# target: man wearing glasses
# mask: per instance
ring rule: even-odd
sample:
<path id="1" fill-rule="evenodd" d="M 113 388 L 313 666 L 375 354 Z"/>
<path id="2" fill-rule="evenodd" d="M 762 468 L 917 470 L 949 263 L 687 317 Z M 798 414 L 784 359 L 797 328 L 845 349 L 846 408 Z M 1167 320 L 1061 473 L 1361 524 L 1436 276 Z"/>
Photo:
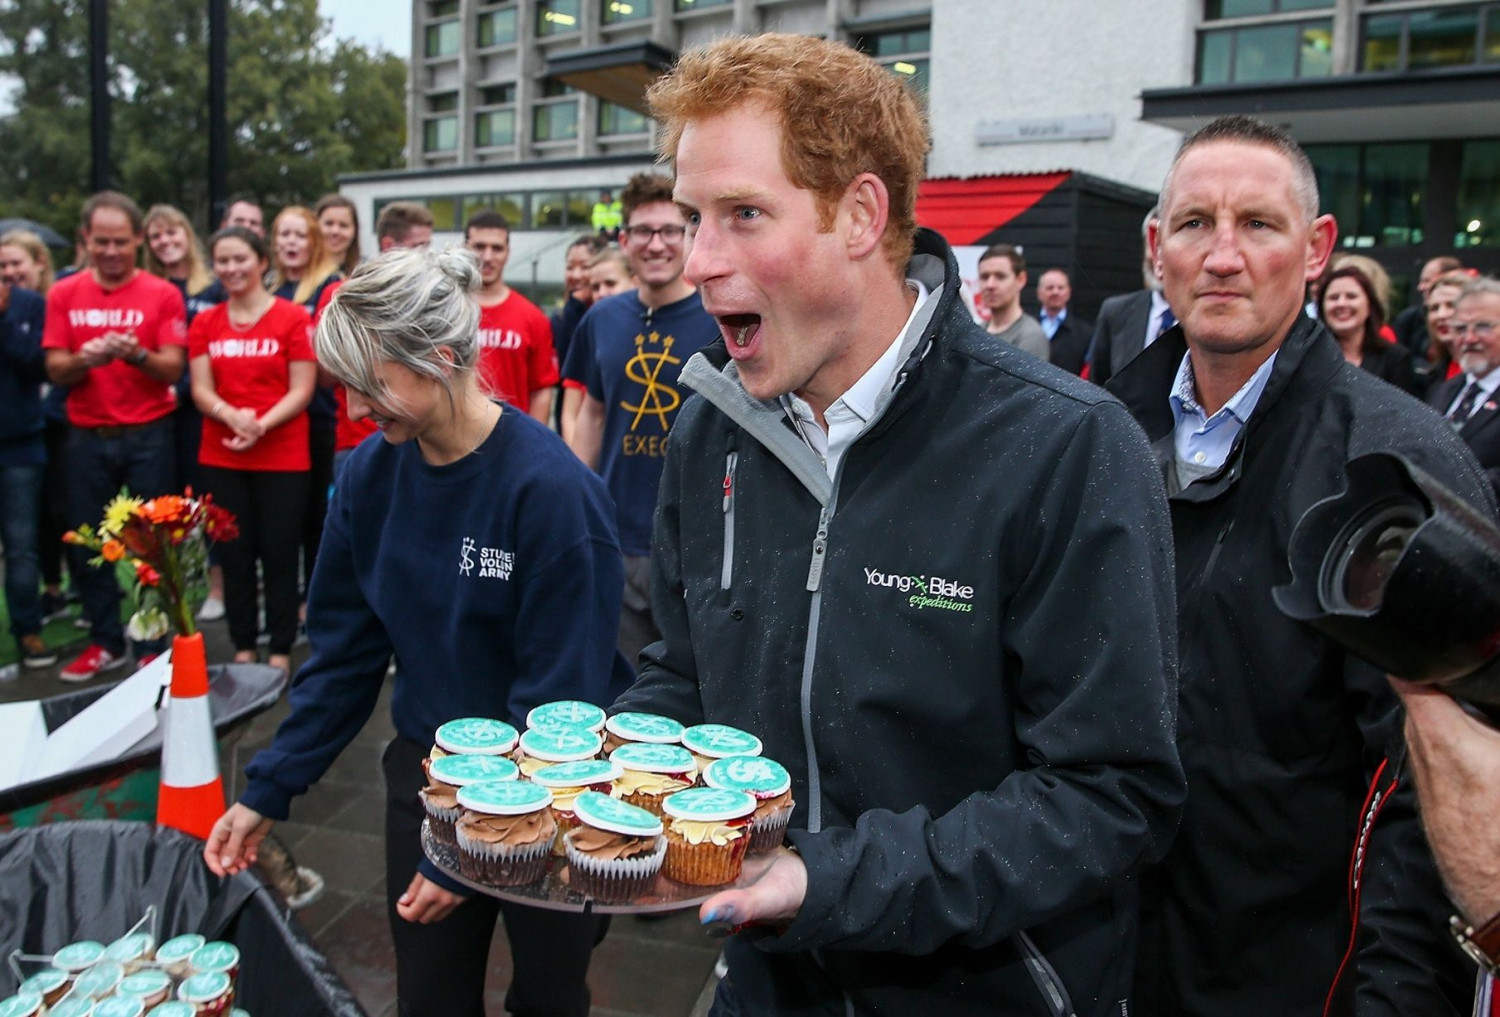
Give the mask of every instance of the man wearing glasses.
<path id="1" fill-rule="evenodd" d="M 1500 399 L 1496 396 L 1500 387 L 1500 281 L 1490 278 L 1477 278 L 1468 283 L 1460 294 L 1449 326 L 1454 354 L 1463 372 L 1438 386 L 1430 396 L 1430 404 L 1446 417 L 1475 454 L 1496 490 L 1500 495 Z"/>
<path id="2" fill-rule="evenodd" d="M 687 394 L 677 384 L 681 368 L 694 353 L 719 337 L 716 323 L 704 310 L 696 290 L 684 277 L 686 223 L 672 196 L 672 179 L 644 172 L 631 178 L 621 197 L 624 224 L 619 241 L 634 270 L 638 289 L 597 302 L 579 322 L 563 372 L 565 383 L 582 386 L 586 394 L 569 442 L 577 456 L 602 476 L 614 500 L 626 573 L 618 647 L 634 668 L 640 649 L 659 638 L 651 617 L 649 583 L 653 516 L 669 431 Z"/>

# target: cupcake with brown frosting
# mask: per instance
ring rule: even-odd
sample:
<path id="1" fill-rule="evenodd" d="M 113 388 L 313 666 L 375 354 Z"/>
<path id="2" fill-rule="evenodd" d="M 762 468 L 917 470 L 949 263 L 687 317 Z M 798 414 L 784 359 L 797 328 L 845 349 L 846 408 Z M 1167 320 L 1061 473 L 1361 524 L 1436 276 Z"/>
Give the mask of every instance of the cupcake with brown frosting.
<path id="1" fill-rule="evenodd" d="M 460 872 L 465 878 L 495 886 L 517 886 L 537 881 L 545 874 L 556 826 L 549 808 L 553 797 L 549 790 L 524 780 L 473 784 L 460 789 L 457 800 L 464 810 L 456 826 Z"/>
<path id="2" fill-rule="evenodd" d="M 649 812 L 597 791 L 585 791 L 573 802 L 577 825 L 565 838 L 570 884 L 577 892 L 602 901 L 629 901 L 652 889 L 660 870 L 666 848 L 661 820 Z"/>
<path id="3" fill-rule="evenodd" d="M 418 793 L 428 816 L 430 833 L 436 841 L 452 847 L 457 847 L 455 827 L 462 810 L 458 801 L 458 793 L 461 788 L 477 783 L 497 781 L 514 781 L 519 773 L 517 766 L 507 758 L 491 755 L 445 755 L 429 760 L 427 766 L 428 784 Z"/>

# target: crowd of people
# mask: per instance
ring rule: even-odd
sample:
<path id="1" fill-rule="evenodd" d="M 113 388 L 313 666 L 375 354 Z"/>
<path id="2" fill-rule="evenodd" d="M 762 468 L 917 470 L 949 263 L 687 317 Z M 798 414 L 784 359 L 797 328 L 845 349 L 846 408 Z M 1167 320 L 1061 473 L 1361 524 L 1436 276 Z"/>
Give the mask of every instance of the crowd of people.
<path id="1" fill-rule="evenodd" d="M 700 919 L 732 930 L 713 1014 L 1488 1014 L 1500 931 L 1493 852 L 1472 863 L 1463 849 L 1467 798 L 1493 800 L 1497 735 L 1431 691 L 1396 683 L 1324 634 L 1276 609 L 1291 533 L 1307 508 L 1341 490 L 1344 463 L 1369 451 L 1398 452 L 1491 521 L 1500 485 L 1500 286 L 1443 256 L 1421 270 L 1421 306 L 1391 317 L 1390 281 L 1375 261 L 1342 251 L 1306 155 L 1285 132 L 1248 117 L 1222 117 L 1184 139 L 1143 229 L 1143 289 L 1106 300 L 1095 325 L 1071 315 L 1068 272 L 1050 266 L 1037 276 L 1038 320 L 1019 306 L 1030 278 L 1023 250 L 999 244 L 980 255 L 976 323 L 950 247 L 914 220 L 928 137 L 912 95 L 870 58 L 822 39 L 766 34 L 691 50 L 649 93 L 671 175 L 638 173 L 566 253 L 566 301 L 549 317 L 505 283 L 510 224 L 488 209 L 467 219 L 462 248 L 431 251 L 432 217 L 420 204 L 388 204 L 374 227 L 381 256 L 357 265 L 359 222 L 342 198 L 281 210 L 266 240 L 259 206 L 237 200 L 203 252 L 181 213 L 100 193 L 82 211 L 83 266 L 50 288 L 44 253 L 0 237 L 5 306 L 0 426 L 35 530 L 43 508 L 49 401 L 63 406 L 61 478 L 74 517 L 89 520 L 122 483 L 147 494 L 191 479 L 241 516 L 242 540 L 218 549 L 222 602 L 237 657 L 252 658 L 263 627 L 282 665 L 303 622 L 313 647 L 290 692 L 291 712 L 204 848 L 210 869 L 236 872 L 365 723 L 393 662 L 395 738 L 385 753 L 387 886 L 402 1014 L 481 1014 L 490 932 L 503 916 L 514 955 L 511 1012 L 586 1015 L 588 963 L 609 922 L 475 897 L 420 852 L 422 761 L 443 721 L 481 715 L 523 726 L 532 707 L 557 698 L 750 729 L 792 774 L 793 823 L 763 876 L 705 900 Z M 119 665 L 125 654 L 113 578 L 75 562 L 92 644 L 62 675 L 78 681 Z M 53 584 L 13 556 L 11 501 L 5 503 L 7 595 L 23 646 Z M 1452 894 L 1459 938 L 1488 968 L 1478 976 L 1449 933 Z"/>

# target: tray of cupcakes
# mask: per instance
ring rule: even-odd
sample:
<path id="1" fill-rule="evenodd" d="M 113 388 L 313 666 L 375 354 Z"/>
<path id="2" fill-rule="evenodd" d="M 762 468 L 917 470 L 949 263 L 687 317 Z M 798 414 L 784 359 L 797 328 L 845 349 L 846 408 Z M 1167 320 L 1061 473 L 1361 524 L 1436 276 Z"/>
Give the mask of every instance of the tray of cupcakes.
<path id="1" fill-rule="evenodd" d="M 668 911 L 694 906 L 720 890 L 758 879 L 781 844 L 793 807 L 789 775 L 783 766 L 762 756 L 760 739 L 745 731 L 714 723 L 687 727 L 663 716 L 627 712 L 610 717 L 591 704 L 566 701 L 541 705 L 529 714 L 526 732 L 492 718 L 461 718 L 440 727 L 424 767 L 428 783 L 420 793 L 427 815 L 423 830 L 423 848 L 433 864 L 466 886 L 492 896 L 560 910 L 614 912 Z"/>

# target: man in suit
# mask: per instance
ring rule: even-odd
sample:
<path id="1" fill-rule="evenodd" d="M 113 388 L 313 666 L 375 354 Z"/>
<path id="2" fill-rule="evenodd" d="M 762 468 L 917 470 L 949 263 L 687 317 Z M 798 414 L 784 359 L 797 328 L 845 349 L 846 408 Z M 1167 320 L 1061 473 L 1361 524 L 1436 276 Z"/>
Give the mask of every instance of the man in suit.
<path id="1" fill-rule="evenodd" d="M 1041 308 L 1039 322 L 1050 343 L 1050 362 L 1076 375 L 1082 373 L 1086 361 L 1093 329 L 1090 323 L 1073 315 L 1068 307 L 1071 297 L 1070 278 L 1064 269 L 1055 266 L 1043 272 L 1038 279 L 1037 295 Z"/>
<path id="2" fill-rule="evenodd" d="M 1162 286 L 1153 269 L 1149 250 L 1143 250 L 1142 274 L 1145 286 L 1141 290 L 1108 298 L 1103 303 L 1093 333 L 1088 356 L 1089 380 L 1101 386 L 1157 338 L 1175 325 L 1176 320 L 1162 293 Z M 1142 220 L 1143 245 L 1150 225 L 1158 215 L 1155 207 Z"/>
<path id="3" fill-rule="evenodd" d="M 1477 278 L 1468 283 L 1458 299 L 1450 325 L 1454 351 L 1463 372 L 1437 386 L 1428 400 L 1458 431 L 1459 435 L 1472 449 L 1496 490 L 1500 493 L 1500 403 L 1496 394 L 1500 386 L 1500 282 L 1492 278 Z"/>

